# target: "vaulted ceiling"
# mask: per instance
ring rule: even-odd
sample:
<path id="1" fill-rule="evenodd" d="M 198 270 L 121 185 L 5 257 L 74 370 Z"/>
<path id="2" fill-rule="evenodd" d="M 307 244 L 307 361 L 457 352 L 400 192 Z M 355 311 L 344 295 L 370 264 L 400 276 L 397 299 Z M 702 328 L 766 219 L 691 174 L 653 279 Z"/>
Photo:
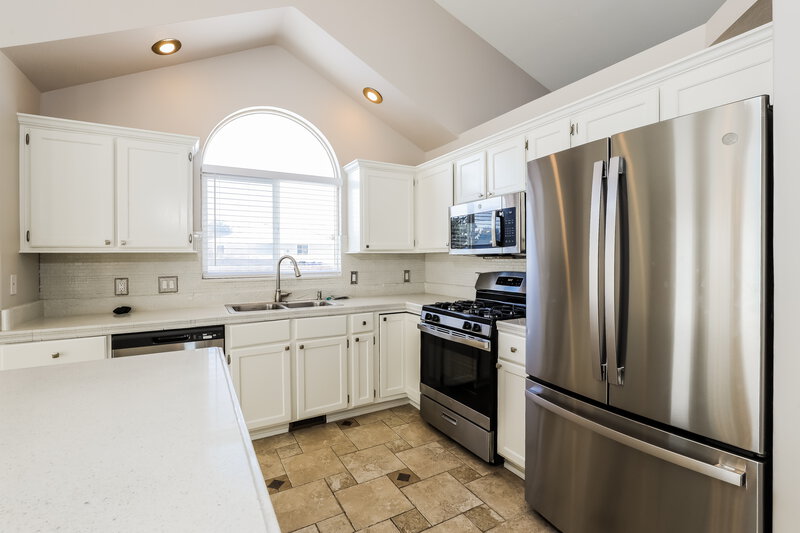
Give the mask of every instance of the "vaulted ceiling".
<path id="1" fill-rule="evenodd" d="M 669 2 L 634 0 L 577 0 L 554 2 L 547 0 L 271 0 L 191 0 L 116 2 L 111 10 L 106 0 L 44 1 L 13 6 L 0 22 L 0 48 L 42 92 L 268 45 L 284 47 L 360 102 L 362 87 L 374 86 L 383 93 L 384 103 L 378 106 L 362 101 L 375 114 L 425 151 L 445 144 L 471 128 L 589 74 L 706 22 L 725 0 L 673 0 Z M 180 38 L 184 47 L 174 56 L 163 57 L 152 54 L 150 44 L 166 36 Z"/>

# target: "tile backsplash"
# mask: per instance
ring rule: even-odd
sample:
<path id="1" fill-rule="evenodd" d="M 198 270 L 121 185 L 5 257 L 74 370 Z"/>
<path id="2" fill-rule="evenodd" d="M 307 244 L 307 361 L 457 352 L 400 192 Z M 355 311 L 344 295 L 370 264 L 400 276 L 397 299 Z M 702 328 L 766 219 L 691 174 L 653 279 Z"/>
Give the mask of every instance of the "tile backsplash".
<path id="1" fill-rule="evenodd" d="M 229 279 L 203 279 L 199 254 L 41 254 L 40 259 L 40 295 L 45 316 L 59 316 L 106 313 L 119 306 L 128 305 L 140 310 L 152 310 L 272 300 L 275 285 L 274 278 L 237 280 Z M 473 298 L 476 272 L 500 270 L 525 271 L 525 259 L 485 259 L 444 254 L 342 254 L 342 276 L 321 278 L 306 277 L 295 279 L 286 263 L 282 280 L 282 289 L 292 292 L 290 299 L 313 299 L 318 289 L 325 295 L 357 297 L 428 292 L 456 298 Z M 177 276 L 179 292 L 158 294 L 158 276 Z M 129 292 L 128 296 L 114 296 L 114 278 L 128 278 Z M 350 285 L 350 271 L 358 271 L 358 285 Z M 410 282 L 403 282 L 404 270 L 410 270 Z"/>

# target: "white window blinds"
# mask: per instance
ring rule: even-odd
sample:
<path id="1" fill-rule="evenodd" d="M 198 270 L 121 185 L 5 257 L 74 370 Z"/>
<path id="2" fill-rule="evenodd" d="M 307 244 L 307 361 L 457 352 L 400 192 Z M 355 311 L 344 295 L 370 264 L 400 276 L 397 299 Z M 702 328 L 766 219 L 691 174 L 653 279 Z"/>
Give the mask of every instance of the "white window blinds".
<path id="1" fill-rule="evenodd" d="M 274 274 L 275 263 L 280 256 L 287 254 L 295 257 L 303 274 L 340 274 L 339 203 L 339 185 L 332 178 L 243 169 L 232 173 L 203 172 L 204 208 L 204 272 L 207 277 L 257 276 Z"/>

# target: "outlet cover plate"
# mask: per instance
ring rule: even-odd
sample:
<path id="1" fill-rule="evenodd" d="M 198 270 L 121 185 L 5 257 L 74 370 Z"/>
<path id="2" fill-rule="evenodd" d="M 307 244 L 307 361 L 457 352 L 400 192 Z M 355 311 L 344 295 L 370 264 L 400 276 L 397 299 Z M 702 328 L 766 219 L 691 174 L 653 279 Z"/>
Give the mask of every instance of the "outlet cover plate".
<path id="1" fill-rule="evenodd" d="M 114 283 L 114 294 L 117 296 L 125 296 L 129 294 L 129 287 L 128 278 L 115 278 Z"/>
<path id="2" fill-rule="evenodd" d="M 178 276 L 158 276 L 158 293 L 178 293 Z"/>

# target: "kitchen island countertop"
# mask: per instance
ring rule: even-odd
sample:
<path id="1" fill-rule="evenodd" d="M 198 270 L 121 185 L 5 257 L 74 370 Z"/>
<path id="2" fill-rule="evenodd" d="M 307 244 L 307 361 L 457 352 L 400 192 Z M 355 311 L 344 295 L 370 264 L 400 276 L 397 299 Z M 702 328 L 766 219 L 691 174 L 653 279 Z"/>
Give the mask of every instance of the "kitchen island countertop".
<path id="1" fill-rule="evenodd" d="M 123 532 L 158 531 L 216 532 L 221 531 L 280 532 L 221 352 L 214 348 L 5 371 L 0 373 L 0 507 L 3 531 Z"/>

